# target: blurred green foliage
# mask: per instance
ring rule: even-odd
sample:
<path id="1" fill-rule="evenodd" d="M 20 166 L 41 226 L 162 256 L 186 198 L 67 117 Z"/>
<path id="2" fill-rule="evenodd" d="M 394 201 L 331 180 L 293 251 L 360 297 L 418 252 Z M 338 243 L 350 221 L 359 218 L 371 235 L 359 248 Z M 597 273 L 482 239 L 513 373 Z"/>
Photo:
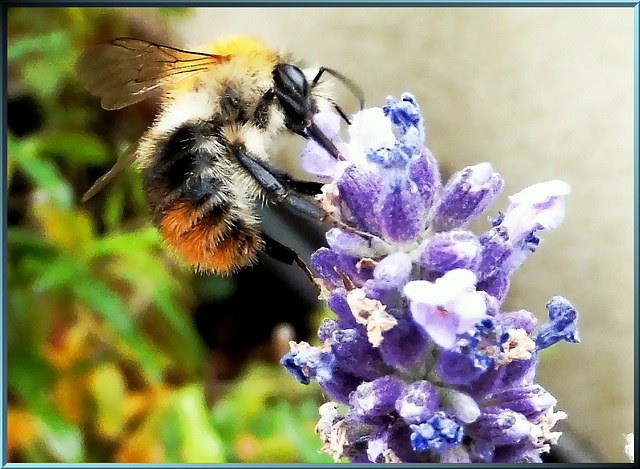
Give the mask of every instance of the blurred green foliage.
<path id="1" fill-rule="evenodd" d="M 224 392 L 208 393 L 207 352 L 190 316 L 193 295 L 189 272 L 176 263 L 148 218 L 138 173 L 129 170 L 105 190 L 105 194 L 83 206 L 78 201 L 97 174 L 121 155 L 150 120 L 148 109 L 139 104 L 114 116 L 100 109 L 98 101 L 83 91 L 74 74 L 74 61 L 88 44 L 133 33 L 141 18 L 155 29 L 177 14 L 188 14 L 187 8 L 136 10 L 92 8 L 9 8 L 8 13 L 8 95 L 20 104 L 9 108 L 9 121 L 22 119 L 27 132 L 9 128 L 7 139 L 8 224 L 7 235 L 8 335 L 8 458 L 13 462 L 329 462 L 328 456 L 317 453 L 321 443 L 313 431 L 321 398 L 317 387 L 292 386 L 292 378 L 277 364 L 254 361 L 236 382 L 224 383 Z M 211 298 L 232 293 L 229 282 L 220 282 L 220 292 L 207 292 Z M 24 102 L 36 106 L 33 116 Z"/>

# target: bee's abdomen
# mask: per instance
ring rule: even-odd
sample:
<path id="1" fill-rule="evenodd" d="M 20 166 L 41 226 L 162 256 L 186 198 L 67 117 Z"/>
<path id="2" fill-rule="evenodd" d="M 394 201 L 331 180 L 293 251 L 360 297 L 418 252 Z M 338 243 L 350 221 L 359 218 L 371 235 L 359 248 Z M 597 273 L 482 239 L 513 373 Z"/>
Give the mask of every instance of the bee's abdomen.
<path id="1" fill-rule="evenodd" d="M 219 136 L 209 134 L 218 131 L 212 126 L 186 124 L 174 131 L 158 149 L 158 153 L 149 165 L 142 170 L 148 201 L 157 224 L 168 245 L 198 271 L 221 273 L 231 272 L 255 262 L 262 245 L 257 221 L 247 200 L 240 204 L 238 198 L 246 197 L 230 185 L 221 160 L 226 160 L 226 149 Z M 216 144 L 210 143 L 215 136 Z"/>
<path id="2" fill-rule="evenodd" d="M 182 200 L 172 204 L 169 208 L 165 209 L 160 224 L 162 234 L 168 244 L 172 248 L 191 265 L 198 271 L 218 273 L 228 273 L 255 262 L 257 254 L 261 249 L 262 242 L 258 231 L 233 213 L 222 210 L 218 207 L 214 206 L 204 212 L 191 202 Z"/>

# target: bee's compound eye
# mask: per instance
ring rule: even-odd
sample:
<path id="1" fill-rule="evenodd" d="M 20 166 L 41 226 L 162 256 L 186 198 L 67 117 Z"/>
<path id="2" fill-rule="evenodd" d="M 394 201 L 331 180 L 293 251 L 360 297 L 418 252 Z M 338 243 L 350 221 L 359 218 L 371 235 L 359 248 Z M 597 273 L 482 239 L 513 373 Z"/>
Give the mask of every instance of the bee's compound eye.
<path id="1" fill-rule="evenodd" d="M 278 64 L 274 70 L 273 74 L 276 87 L 287 94 L 295 93 L 303 97 L 306 97 L 308 93 L 308 82 L 302 71 L 297 66 L 290 64 Z"/>

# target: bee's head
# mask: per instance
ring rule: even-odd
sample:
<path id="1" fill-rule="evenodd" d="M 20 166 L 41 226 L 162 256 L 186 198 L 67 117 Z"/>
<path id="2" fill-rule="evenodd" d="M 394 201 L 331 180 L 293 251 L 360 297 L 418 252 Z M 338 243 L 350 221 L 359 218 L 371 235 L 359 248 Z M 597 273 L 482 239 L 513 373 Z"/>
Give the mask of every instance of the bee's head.
<path id="1" fill-rule="evenodd" d="M 310 91 L 311 87 L 306 77 L 300 68 L 291 64 L 278 64 L 273 71 L 274 85 L 274 91 L 284 111 L 285 117 L 285 125 L 291 130 L 306 137 L 304 130 L 309 124 L 313 116 L 317 111 L 317 107 L 312 98 Z"/>
<path id="2" fill-rule="evenodd" d="M 322 66 L 310 84 L 300 67 L 284 63 L 276 66 L 273 72 L 274 84 L 273 90 L 285 114 L 285 124 L 288 129 L 304 137 L 313 139 L 328 152 L 338 159 L 342 159 L 342 156 L 331 140 L 319 129 L 313 121 L 313 117 L 319 110 L 314 98 L 312 91 L 317 84 L 322 74 L 326 72 L 334 76 L 346 85 L 359 100 L 361 110 L 364 105 L 363 93 L 357 85 L 338 72 Z M 334 107 L 338 113 L 349 123 L 344 112 L 335 104 Z"/>

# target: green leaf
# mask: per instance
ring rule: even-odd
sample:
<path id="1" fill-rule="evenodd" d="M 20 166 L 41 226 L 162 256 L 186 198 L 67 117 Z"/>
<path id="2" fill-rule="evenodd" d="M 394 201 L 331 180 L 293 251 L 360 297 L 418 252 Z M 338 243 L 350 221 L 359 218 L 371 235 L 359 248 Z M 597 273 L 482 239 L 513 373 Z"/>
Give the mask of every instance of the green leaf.
<path id="1" fill-rule="evenodd" d="M 153 302 L 174 330 L 179 336 L 191 368 L 196 369 L 202 364 L 204 353 L 204 345 L 199 335 L 194 327 L 190 316 L 183 310 L 179 308 L 168 290 L 159 288 L 153 297 Z"/>
<path id="2" fill-rule="evenodd" d="M 34 139 L 26 139 L 19 141 L 14 138 L 9 132 L 7 138 L 7 152 L 11 154 L 14 160 L 20 169 L 28 178 L 32 180 L 36 187 L 41 190 L 51 199 L 53 203 L 62 208 L 68 209 L 72 207 L 73 193 L 70 187 L 60 174 L 57 167 L 52 162 L 38 158 L 37 155 L 39 147 L 37 143 Z"/>
<path id="3" fill-rule="evenodd" d="M 14 60 L 30 53 L 37 52 L 48 55 L 55 58 L 57 52 L 70 47 L 66 31 L 55 31 L 50 33 L 38 35 L 26 36 L 13 41 L 9 41 L 7 49 L 7 61 Z"/>
<path id="4" fill-rule="evenodd" d="M 98 429 L 101 434 L 111 440 L 116 439 L 120 434 L 127 421 L 125 410 L 125 402 L 127 389 L 124 377 L 120 369 L 112 363 L 102 363 L 92 370 L 89 381 L 89 389 L 91 390 L 96 406 L 96 413 L 95 422 Z"/>
<path id="5" fill-rule="evenodd" d="M 48 240 L 37 234 L 27 229 L 14 226 L 9 227 L 7 227 L 7 247 L 10 249 L 18 249 L 28 251 L 32 255 L 40 255 L 46 253 L 52 253 L 58 248 L 51 244 Z"/>
<path id="6" fill-rule="evenodd" d="M 282 430 L 282 437 L 288 439 L 298 451 L 303 462 L 310 463 L 329 463 L 334 461 L 329 455 L 319 452 L 321 445 L 320 439 L 313 430 L 319 417 L 317 414 L 317 404 L 310 401 L 306 401 L 307 406 L 310 405 L 314 410 L 316 415 L 312 418 L 303 418 L 302 406 L 292 407 L 288 402 L 279 402 L 276 406 L 276 415 Z"/>
<path id="7" fill-rule="evenodd" d="M 181 461 L 180 456 L 180 450 L 183 444 L 183 432 L 181 428 L 180 416 L 178 410 L 175 406 L 171 406 L 165 411 L 163 419 L 163 424 L 159 426 L 160 439 L 161 439 L 163 445 L 165 457 L 165 462 L 170 463 L 178 463 Z"/>
<path id="8" fill-rule="evenodd" d="M 124 192 L 121 186 L 117 186 L 110 192 L 109 196 L 106 200 L 103 213 L 103 221 L 107 231 L 112 231 L 121 225 L 123 216 Z"/>
<path id="9" fill-rule="evenodd" d="M 207 417 L 208 413 L 205 402 L 203 389 L 199 386 L 191 385 L 182 389 L 176 394 L 173 406 L 177 414 L 182 436 L 181 461 L 188 463 L 225 463 L 224 448 L 219 436 L 210 423 Z"/>
<path id="10" fill-rule="evenodd" d="M 75 463 L 82 462 L 85 458 L 85 451 L 82 433 L 78 428 L 68 423 L 55 411 L 45 412 L 39 414 L 42 423 L 41 432 L 42 438 L 48 449 L 53 455 L 58 460 L 65 463 Z"/>
<path id="11" fill-rule="evenodd" d="M 96 136 L 85 131 L 80 132 L 76 130 L 60 130 L 41 137 L 40 143 L 40 147 L 44 153 L 58 156 L 80 165 L 98 165 L 106 163 L 111 159 L 108 148 L 102 140 Z"/>
<path id="12" fill-rule="evenodd" d="M 90 307 L 110 325 L 132 352 L 149 379 L 154 383 L 160 382 L 162 375 L 162 369 L 160 357 L 141 333 L 133 321 L 125 303 L 101 281 L 91 277 L 86 266 L 82 261 L 68 255 L 61 255 L 48 264 L 47 268 L 34 284 L 34 291 L 61 290 L 71 290 L 76 297 Z"/>
<path id="13" fill-rule="evenodd" d="M 142 250 L 147 251 L 152 247 L 160 245 L 162 239 L 156 228 L 149 227 L 134 231 L 122 233 L 112 234 L 96 241 L 91 248 L 90 256 L 93 258 L 106 255 L 120 255 L 125 256 Z"/>
<path id="14" fill-rule="evenodd" d="M 83 460 L 85 450 L 81 432 L 78 428 L 67 422 L 49 402 L 43 390 L 52 388 L 55 377 L 49 363 L 41 357 L 33 355 L 26 351 L 20 353 L 12 353 L 9 361 L 8 372 L 8 387 L 25 403 L 29 410 L 39 418 L 41 425 L 40 432 L 47 449 L 56 460 L 66 462 L 79 462 Z"/>
<path id="15" fill-rule="evenodd" d="M 112 326 L 114 330 L 118 332 L 121 338 L 133 352 L 137 360 L 151 382 L 158 383 L 162 377 L 162 369 L 160 358 L 153 348 L 143 336 L 132 320 L 125 303 L 104 284 L 98 280 L 82 276 L 73 283 L 73 290 L 78 298 L 91 307 Z"/>

